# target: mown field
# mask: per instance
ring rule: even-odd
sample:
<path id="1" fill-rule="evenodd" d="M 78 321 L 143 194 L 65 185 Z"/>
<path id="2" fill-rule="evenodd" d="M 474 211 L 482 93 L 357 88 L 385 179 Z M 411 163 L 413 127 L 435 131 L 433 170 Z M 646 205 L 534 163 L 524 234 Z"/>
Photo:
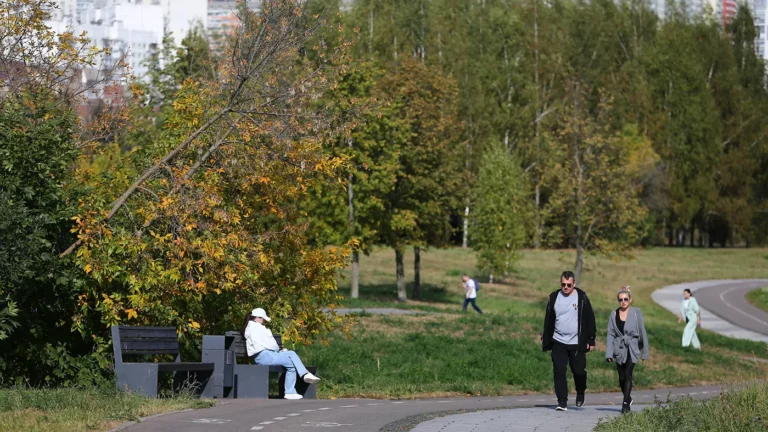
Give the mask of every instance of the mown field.
<path id="1" fill-rule="evenodd" d="M 351 338 L 338 334 L 331 335 L 328 344 L 317 343 L 298 350 L 306 362 L 320 367 L 320 374 L 324 379 L 319 388 L 320 397 L 383 397 L 406 398 L 455 395 L 501 395 L 534 392 L 551 393 L 552 375 L 550 355 L 541 352 L 539 342 L 546 296 L 558 287 L 560 272 L 573 267 L 573 251 L 526 251 L 515 272 L 503 283 L 488 284 L 488 277 L 476 274 L 474 253 L 463 249 L 435 250 L 422 254 L 422 301 L 397 302 L 394 281 L 394 252 L 382 248 L 361 261 L 361 300 L 346 300 L 345 305 L 355 307 L 392 307 L 416 309 L 425 313 L 415 316 L 374 316 L 363 313 L 353 328 Z M 635 252 L 633 260 L 589 259 L 581 287 L 586 290 L 596 310 L 599 330 L 597 352 L 588 355 L 589 391 L 617 390 L 616 370 L 604 360 L 607 319 L 611 310 L 616 307 L 615 293 L 623 285 L 631 285 L 635 305 L 644 311 L 648 331 L 651 359 L 636 368 L 635 379 L 637 388 L 654 388 L 743 381 L 767 375 L 768 364 L 750 359 L 768 359 L 768 344 L 731 339 L 706 331 L 699 332 L 704 349 L 700 352 L 680 348 L 682 329 L 675 316 L 652 302 L 650 295 L 657 288 L 680 282 L 708 279 L 768 277 L 768 251 L 764 249 L 687 249 L 659 248 Z M 478 304 L 487 313 L 461 312 L 462 290 L 459 277 L 464 270 L 481 280 Z M 412 256 L 407 256 L 406 277 L 412 279 Z M 349 280 L 341 280 L 342 291 L 349 292 Z"/>
<path id="2" fill-rule="evenodd" d="M 758 290 L 751 291 L 746 297 L 749 302 L 755 306 L 764 310 L 768 313 L 768 287 L 765 287 Z"/>

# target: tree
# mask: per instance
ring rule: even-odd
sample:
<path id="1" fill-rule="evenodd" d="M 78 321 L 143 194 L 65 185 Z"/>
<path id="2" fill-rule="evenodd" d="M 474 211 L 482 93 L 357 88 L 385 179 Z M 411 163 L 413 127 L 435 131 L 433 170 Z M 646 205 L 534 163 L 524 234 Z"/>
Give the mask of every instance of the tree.
<path id="1" fill-rule="evenodd" d="M 398 145 L 398 167 L 393 186 L 384 198 L 385 211 L 380 215 L 377 228 L 382 242 L 395 250 L 399 300 L 406 301 L 406 295 L 403 260 L 405 247 L 411 245 L 422 247 L 445 244 L 450 233 L 450 214 L 456 207 L 456 193 L 461 183 L 459 153 L 455 147 L 459 144 L 455 109 L 456 91 L 455 82 L 434 68 L 427 67 L 416 61 L 403 59 L 397 72 L 382 79 L 378 88 L 391 92 L 397 120 L 405 126 L 405 140 L 390 145 Z"/>
<path id="2" fill-rule="evenodd" d="M 345 69 L 347 42 L 334 52 L 317 48 L 320 64 L 312 63 L 302 54 L 317 22 L 307 27 L 302 8 L 287 0 L 263 1 L 261 13 L 242 12 L 237 36 L 215 74 L 185 79 L 175 94 L 170 112 L 158 139 L 131 153 L 113 155 L 112 165 L 102 173 L 87 170 L 80 174 L 90 178 L 91 193 L 82 204 L 77 221 L 79 239 L 63 255 L 76 251 L 77 264 L 96 282 L 80 294 L 76 329 L 85 332 L 93 331 L 86 324 L 94 318 L 106 325 L 124 323 L 174 325 L 182 335 L 229 330 L 256 304 L 268 309 L 273 317 L 285 319 L 282 330 L 285 340 L 309 342 L 343 321 L 322 311 L 337 304 L 336 276 L 346 259 L 346 248 L 327 248 L 309 243 L 306 219 L 299 205 L 311 189 L 335 177 L 342 161 L 324 154 L 321 144 L 338 134 L 323 97 Z"/>
<path id="3" fill-rule="evenodd" d="M 518 161 L 499 145 L 491 148 L 483 157 L 476 185 L 472 193 L 474 212 L 471 219 L 473 249 L 478 253 L 478 268 L 489 273 L 492 281 L 496 275 L 501 279 L 507 276 L 519 257 L 518 251 L 525 246 L 529 229 L 531 212 L 528 194 L 530 189 L 525 175 Z"/>
<path id="4" fill-rule="evenodd" d="M 361 61 L 354 64 L 341 79 L 337 87 L 329 93 L 330 104 L 337 112 L 339 122 L 347 124 L 349 130 L 331 139 L 325 147 L 331 156 L 341 158 L 345 161 L 343 176 L 336 181 L 310 191 L 313 197 L 305 202 L 311 221 L 312 234 L 320 244 L 340 244 L 353 241 L 351 293 L 352 299 L 359 296 L 359 253 L 367 254 L 378 239 L 377 223 L 384 209 L 384 199 L 394 183 L 399 164 L 399 150 L 407 135 L 407 130 L 403 122 L 396 118 L 397 112 L 393 105 L 383 103 L 379 98 L 387 96 L 377 93 L 376 82 L 383 72 L 368 62 Z"/>
<path id="5" fill-rule="evenodd" d="M 575 274 L 578 285 L 583 270 L 584 254 L 588 252 L 607 254 L 623 252 L 636 244 L 642 236 L 646 212 L 639 198 L 642 176 L 657 160 L 648 139 L 642 136 L 633 125 L 627 125 L 617 133 L 609 127 L 610 119 L 606 117 L 611 101 L 610 96 L 603 94 L 600 104 L 591 112 L 585 101 L 586 90 L 577 82 L 572 82 L 566 107 L 561 120 L 563 125 L 558 134 L 562 152 L 558 170 L 561 180 L 548 205 L 547 212 L 551 217 L 564 222 L 561 234 L 571 238 L 576 247 Z"/>
<path id="6" fill-rule="evenodd" d="M 106 52 L 93 48 L 86 37 L 68 32 L 57 34 L 44 24 L 55 4 L 44 0 L 13 0 L 0 3 L 0 147 L 0 298 L 4 302 L 0 309 L 0 325 L 7 340 L 0 355 L 0 373 L 6 382 L 23 382 L 32 384 L 69 382 L 75 377 L 70 372 L 91 363 L 92 341 L 72 334 L 71 327 L 78 292 L 86 281 L 70 259 L 58 259 L 58 255 L 75 237 L 70 231 L 82 188 L 73 178 L 73 168 L 81 157 L 99 147 L 103 125 L 112 123 L 103 117 L 87 125 L 77 119 L 76 109 L 88 106 L 88 97 L 100 97 L 110 84 L 110 78 L 115 69 L 106 69 L 102 57 Z M 82 75 L 86 69 L 95 79 L 82 85 Z M 25 331 L 13 331 L 14 322 Z M 114 113 L 109 109 L 104 109 L 105 115 Z"/>

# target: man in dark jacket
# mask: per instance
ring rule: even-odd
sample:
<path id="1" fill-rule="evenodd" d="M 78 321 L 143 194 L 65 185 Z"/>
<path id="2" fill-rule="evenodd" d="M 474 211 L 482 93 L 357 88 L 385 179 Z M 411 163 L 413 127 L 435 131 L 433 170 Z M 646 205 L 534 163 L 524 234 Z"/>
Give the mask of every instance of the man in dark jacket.
<path id="1" fill-rule="evenodd" d="M 557 410 L 567 411 L 568 387 L 566 376 L 566 366 L 570 365 L 577 393 L 576 406 L 581 407 L 584 403 L 584 393 L 587 387 L 586 352 L 590 352 L 595 348 L 596 329 L 594 313 L 589 300 L 585 292 L 575 286 L 573 272 L 567 271 L 562 273 L 560 280 L 561 289 L 550 294 L 545 313 L 544 329 L 541 338 L 543 351 L 550 351 L 553 364 L 554 382 L 558 405 Z"/>

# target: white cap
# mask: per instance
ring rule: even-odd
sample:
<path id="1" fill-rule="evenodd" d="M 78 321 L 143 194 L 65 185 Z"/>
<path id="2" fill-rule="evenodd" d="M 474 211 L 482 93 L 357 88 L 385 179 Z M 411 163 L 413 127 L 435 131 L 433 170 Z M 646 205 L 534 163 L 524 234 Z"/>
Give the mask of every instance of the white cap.
<path id="1" fill-rule="evenodd" d="M 264 309 L 262 308 L 255 308 L 250 314 L 254 317 L 260 317 L 266 320 L 267 321 L 271 321 L 271 320 L 267 315 Z"/>

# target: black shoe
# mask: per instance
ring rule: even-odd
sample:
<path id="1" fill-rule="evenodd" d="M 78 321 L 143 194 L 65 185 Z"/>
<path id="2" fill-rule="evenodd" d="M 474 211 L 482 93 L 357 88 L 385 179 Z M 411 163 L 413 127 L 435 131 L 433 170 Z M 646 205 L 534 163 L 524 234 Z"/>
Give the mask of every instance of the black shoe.
<path id="1" fill-rule="evenodd" d="M 567 411 L 567 402 L 559 402 L 557 408 L 556 406 L 556 411 Z"/>
<path id="2" fill-rule="evenodd" d="M 623 403 L 621 413 L 624 414 L 630 413 L 631 409 L 630 408 L 631 403 L 625 403 L 627 402 Z"/>
<path id="3" fill-rule="evenodd" d="M 584 393 L 577 393 L 576 402 L 576 407 L 581 407 L 584 405 L 585 397 Z"/>

